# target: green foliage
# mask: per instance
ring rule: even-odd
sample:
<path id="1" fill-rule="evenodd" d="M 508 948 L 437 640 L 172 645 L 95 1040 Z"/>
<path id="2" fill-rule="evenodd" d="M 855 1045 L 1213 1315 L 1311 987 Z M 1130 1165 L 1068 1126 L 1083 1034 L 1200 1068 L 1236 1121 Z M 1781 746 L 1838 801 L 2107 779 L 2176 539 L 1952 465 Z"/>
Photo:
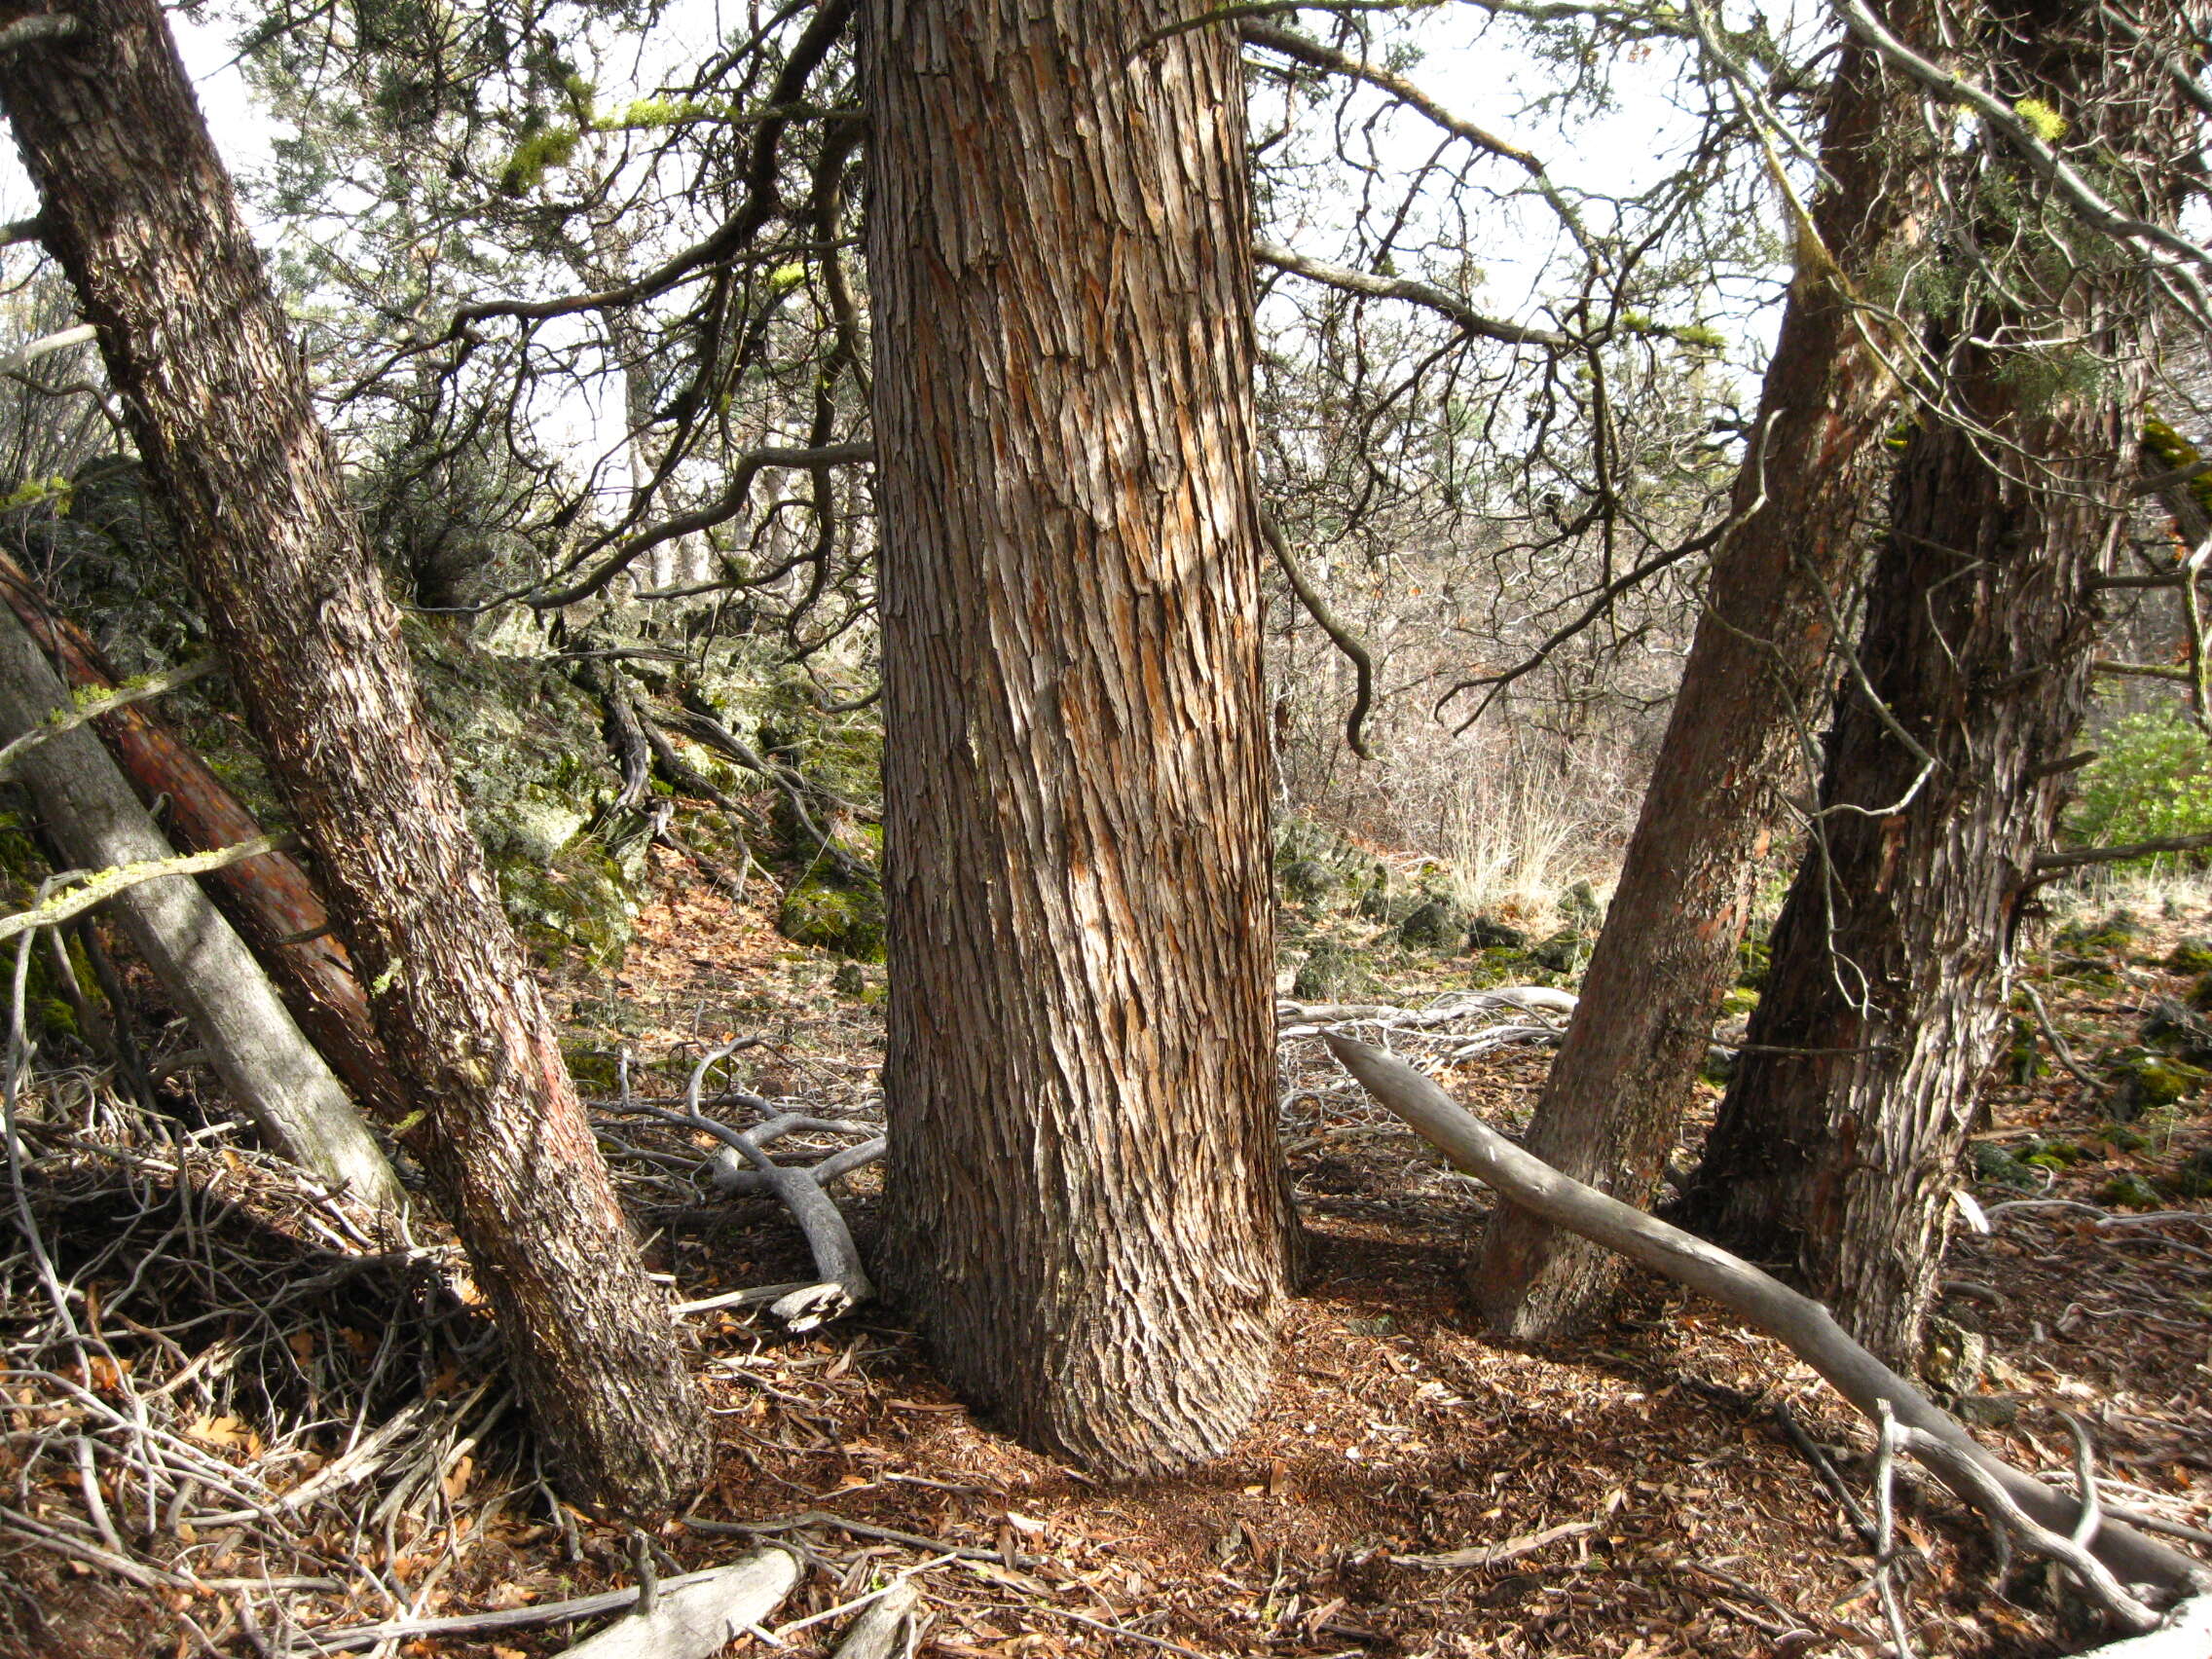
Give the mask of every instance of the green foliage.
<path id="1" fill-rule="evenodd" d="M 2083 771 L 2081 795 L 2067 818 L 2070 837 L 2085 844 L 2110 845 L 2212 831 L 2212 742 L 2178 710 L 2123 716 L 2103 733 L 2099 741 L 2099 757 Z M 2133 861 L 2138 867 L 2151 867 L 2157 860 Z"/>
<path id="2" fill-rule="evenodd" d="M 653 97 L 632 101 L 619 113 L 594 117 L 590 124 L 597 130 L 662 130 L 698 118 L 709 113 L 709 106 L 697 100 Z"/>

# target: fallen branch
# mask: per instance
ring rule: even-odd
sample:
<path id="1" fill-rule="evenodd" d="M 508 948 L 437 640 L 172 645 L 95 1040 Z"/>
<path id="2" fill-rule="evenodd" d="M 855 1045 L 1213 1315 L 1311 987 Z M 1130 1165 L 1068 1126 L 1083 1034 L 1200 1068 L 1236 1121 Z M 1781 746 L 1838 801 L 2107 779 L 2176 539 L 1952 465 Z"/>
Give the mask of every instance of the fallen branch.
<path id="1" fill-rule="evenodd" d="M 2112 846 L 2059 850 L 2039 855 L 2034 862 L 2034 872 L 2039 883 L 2071 869 L 2171 853 L 2183 853 L 2212 850 L 2212 833 L 2194 833 Z"/>
<path id="2" fill-rule="evenodd" d="M 638 1586 L 562 1601 L 478 1613 L 393 1620 L 311 1633 L 313 1649 L 320 1652 L 351 1650 L 428 1638 L 533 1628 L 628 1610 L 641 1597 Z M 661 1601 L 672 1601 L 690 1586 L 733 1570 L 723 1567 L 663 1580 L 656 1587 Z M 744 1567 L 776 1556 L 789 1564 L 795 1583 L 797 1558 L 779 1548 L 770 1548 L 737 1566 Z M 756 1624 L 783 1599 L 780 1593 L 752 1622 Z"/>
<path id="3" fill-rule="evenodd" d="M 208 872 L 294 845 L 297 837 L 288 832 L 262 836 L 224 849 L 130 863 L 82 874 L 80 885 L 19 912 L 0 917 L 0 940 L 11 939 L 32 928 L 55 925 L 90 910 L 126 891 L 151 881 Z"/>
<path id="4" fill-rule="evenodd" d="M 2039 1527 L 2063 1535 L 2079 1519 L 2080 1502 L 1995 1456 L 1911 1384 L 1845 1334 L 1825 1308 L 1724 1251 L 1569 1178 L 1497 1135 L 1429 1079 L 1380 1050 L 1331 1034 L 1324 1037 L 1333 1053 L 1371 1093 L 1459 1167 L 1543 1219 L 1622 1254 L 1720 1303 L 1789 1347 L 1874 1423 L 1888 1411 L 1901 1427 L 1917 1432 L 1912 1444 L 1936 1443 L 1949 1455 L 1930 1465 L 1966 1502 L 1986 1513 L 1984 1479 Z M 2086 1547 L 2139 1600 L 2145 1592 L 2171 1600 L 2212 1592 L 2212 1570 L 2122 1524 L 2108 1520 Z"/>
<path id="5" fill-rule="evenodd" d="M 794 1332 L 811 1331 L 873 1298 L 873 1290 L 842 1214 L 825 1189 L 825 1182 L 882 1156 L 884 1142 L 862 1124 L 777 1111 L 769 1101 L 741 1091 L 729 1091 L 723 1096 L 767 1115 L 767 1121 L 748 1132 L 706 1117 L 698 1106 L 708 1071 L 741 1045 L 733 1044 L 710 1052 L 695 1065 L 687 1086 L 683 1112 L 625 1098 L 611 1109 L 708 1133 L 746 1161 L 751 1170 L 725 1168 L 719 1181 L 749 1174 L 783 1202 L 804 1234 L 821 1278 L 815 1282 L 791 1288 L 769 1305 L 769 1311 Z M 839 1154 L 814 1167 L 778 1165 L 764 1147 L 786 1135 L 809 1130 L 871 1135 L 870 1142 Z M 684 1311 L 701 1311 L 703 1306 L 741 1306 L 753 1300 L 750 1292 L 732 1300 L 682 1305 Z"/>
<path id="6" fill-rule="evenodd" d="M 25 753 L 118 709 L 170 693 L 223 669 L 220 659 L 210 656 L 149 678 L 139 683 L 105 694 L 80 699 L 73 711 L 59 711 L 40 726 L 9 741 L 0 751 L 0 778 L 8 777 L 16 761 Z"/>
<path id="7" fill-rule="evenodd" d="M 832 1659 L 887 1659 L 899 1646 L 919 1603 L 919 1595 L 910 1578 L 901 1577 L 854 1619 L 832 1653 Z"/>
<path id="8" fill-rule="evenodd" d="M 589 1639 L 563 1650 L 563 1659 L 705 1659 L 759 1626 L 795 1587 L 802 1569 L 795 1555 L 772 1547 L 736 1564 L 657 1586 L 650 1607 L 642 1606 Z"/>
<path id="9" fill-rule="evenodd" d="M 1321 1034 L 1327 1027 L 1349 1024 L 1371 1024 L 1396 1031 L 1420 1030 L 1448 1024 L 1471 1014 L 1501 1008 L 1514 1008 L 1525 1012 L 1571 1014 L 1579 999 L 1573 993 L 1546 986 L 1505 986 L 1487 991 L 1460 994 L 1430 1008 L 1417 1011 L 1391 1005 L 1372 1004 L 1303 1004 L 1285 1000 L 1277 1003 L 1277 1020 L 1286 1022 L 1277 1033 L 1282 1038 Z"/>
<path id="10" fill-rule="evenodd" d="M 1555 1542 L 1596 1531 L 1597 1522 L 1573 1522 L 1560 1525 L 1492 1545 L 1471 1547 L 1439 1554 L 1393 1555 L 1388 1558 L 1394 1565 L 1435 1569 L 1495 1566 L 1535 1552 Z"/>

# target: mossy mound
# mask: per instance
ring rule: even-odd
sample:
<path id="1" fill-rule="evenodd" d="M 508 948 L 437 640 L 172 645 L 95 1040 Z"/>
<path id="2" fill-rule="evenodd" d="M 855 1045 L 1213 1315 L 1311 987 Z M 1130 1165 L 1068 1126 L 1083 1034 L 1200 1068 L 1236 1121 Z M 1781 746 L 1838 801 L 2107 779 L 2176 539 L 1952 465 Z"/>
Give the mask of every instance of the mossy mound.
<path id="1" fill-rule="evenodd" d="M 1292 995 L 1302 1002 L 1329 1002 L 1356 1000 L 1375 994 L 1380 983 L 1366 955 L 1334 939 L 1323 938 L 1314 943 L 1293 980 Z"/>
<path id="2" fill-rule="evenodd" d="M 2121 1056 L 2114 1068 L 2118 1084 L 2110 1107 L 2115 1122 L 2129 1123 L 2151 1111 L 2175 1104 L 2200 1091 L 2212 1077 L 2212 1072 L 2166 1054 L 2137 1049 Z"/>
<path id="3" fill-rule="evenodd" d="M 2113 1177 L 2098 1190 L 2097 1201 L 2109 1207 L 2141 1210 L 2157 1209 L 2163 1206 L 2164 1198 L 2145 1178 L 2131 1172 L 2123 1172 Z"/>
<path id="4" fill-rule="evenodd" d="M 862 962 L 883 961 L 885 918 L 881 891 L 871 884 L 843 882 L 819 872 L 802 878 L 786 895 L 778 915 L 778 932 L 794 942 L 830 951 Z"/>
<path id="5" fill-rule="evenodd" d="M 2052 941 L 2058 950 L 2074 956 L 2098 955 L 2125 955 L 2143 932 L 2141 923 L 2131 912 L 2119 908 L 2098 921 L 2077 920 L 2060 929 Z"/>
<path id="6" fill-rule="evenodd" d="M 2181 940 L 2164 960 L 2163 965 L 2168 972 L 2196 976 L 2212 973 L 2212 943 L 2199 936 Z"/>
<path id="7" fill-rule="evenodd" d="M 1406 915 L 1397 928 L 1397 941 L 1407 949 L 1433 952 L 1457 952 L 1468 933 L 1468 919 L 1461 907 L 1448 897 L 1437 895 L 1427 898 Z"/>
<path id="8" fill-rule="evenodd" d="M 1563 929 L 1527 952 L 1530 961 L 1553 973 L 1571 974 L 1578 972 L 1587 962 L 1592 941 L 1584 935 L 1571 929 Z"/>

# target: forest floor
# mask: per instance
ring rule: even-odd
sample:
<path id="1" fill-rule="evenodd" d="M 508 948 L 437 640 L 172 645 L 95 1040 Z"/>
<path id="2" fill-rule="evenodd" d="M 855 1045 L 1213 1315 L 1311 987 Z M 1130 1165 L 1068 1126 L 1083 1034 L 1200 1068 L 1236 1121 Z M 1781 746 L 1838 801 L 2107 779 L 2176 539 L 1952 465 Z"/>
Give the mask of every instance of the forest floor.
<path id="1" fill-rule="evenodd" d="M 907 1573 L 925 1608 L 908 1652 L 983 1659 L 1070 1654 L 1363 1658 L 1870 1654 L 1886 1650 L 1867 1550 L 1778 1423 L 1785 1409 L 1870 1505 L 1871 1437 L 1802 1364 L 1714 1308 L 1639 1277 L 1604 1329 L 1540 1352 L 1490 1342 L 1463 1298 L 1456 1263 L 1490 1200 L 1364 1099 L 1309 1036 L 1285 1041 L 1285 1133 L 1311 1252 L 1264 1413 L 1226 1458 L 1182 1478 L 1103 1486 L 999 1437 L 950 1397 L 899 1311 L 879 1305 L 802 1336 L 751 1309 L 707 1309 L 684 1318 L 720 1437 L 718 1476 L 692 1511 L 654 1539 L 665 1573 L 719 1565 L 767 1539 L 799 1549 L 813 1567 L 768 1627 L 731 1651 L 808 1658 L 834 1648 L 856 1597 Z M 24 1189 L 86 1339 L 74 1358 L 10 1356 L 0 1401 L 0 1653 L 551 1654 L 592 1628 L 536 1609 L 636 1581 L 632 1536 L 552 1502 L 490 1355 L 479 1296 L 437 1233 L 384 1239 L 220 1128 L 165 1139 L 80 1079 L 45 1088 Z M 1994 1450 L 2062 1484 L 2072 1477 L 2065 1411 L 2090 1425 L 2107 1496 L 2186 1526 L 2212 1527 L 2212 1203 L 2170 1196 L 2212 1162 L 2202 1078 L 2145 1070 L 2142 1024 L 2194 982 L 2163 965 L 2183 938 L 2212 934 L 2212 913 L 2186 910 L 2129 929 L 2080 928 L 2036 954 L 2032 978 L 2091 1088 L 2064 1070 L 1999 1085 L 1975 1161 L 1990 1235 L 1961 1234 L 1948 1267 L 1970 1410 Z M 850 970 L 777 938 L 766 911 L 735 907 L 671 864 L 619 977 L 561 987 L 589 1091 L 679 1103 L 691 1065 L 731 1038 L 762 1039 L 726 1062 L 740 1088 L 835 1117 L 877 1116 L 881 969 Z M 695 1175 L 706 1139 L 619 1114 L 603 1114 L 649 1256 L 679 1303 L 812 1275 L 796 1229 L 769 1199 L 715 1199 Z M 2036 1656 L 2080 1650 L 2098 1633 L 2066 1623 L 2046 1574 L 2018 1567 L 2000 1584 L 1983 1530 L 1938 1488 L 1901 1491 L 1908 1623 L 1917 1653 Z M 1440 1069 L 1448 1088 L 1497 1126 L 1526 1122 L 1551 1051 L 1517 1045 Z M 0 1263 L 0 1344 L 49 1312 L 22 1252 Z M 2122 1127 L 2110 1122 L 2118 1073 L 2200 1087 Z M 1407 962 L 1391 1000 L 1412 1008 L 1471 981 L 1465 961 Z M 1391 1039 L 1408 1056 L 1440 1061 L 1488 1016 Z M 862 1170 L 843 1195 L 864 1249 L 873 1233 L 877 1172 Z"/>

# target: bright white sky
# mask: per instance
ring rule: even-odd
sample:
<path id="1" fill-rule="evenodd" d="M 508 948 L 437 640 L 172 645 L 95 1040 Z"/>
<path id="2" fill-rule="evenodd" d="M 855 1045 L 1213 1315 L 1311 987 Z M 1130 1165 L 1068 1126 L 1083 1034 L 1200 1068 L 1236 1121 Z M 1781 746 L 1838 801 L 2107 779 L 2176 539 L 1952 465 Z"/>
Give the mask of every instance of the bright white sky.
<path id="1" fill-rule="evenodd" d="M 1424 58 L 1414 76 L 1439 102 L 1542 154 L 1561 184 L 1625 196 L 1658 179 L 1669 166 L 1668 153 L 1689 137 L 1689 121 L 1668 99 L 1673 66 L 1664 54 L 1612 66 L 1618 107 L 1601 114 L 1575 113 L 1571 135 L 1547 122 L 1523 124 L 1514 115 L 1555 73 L 1509 47 L 1504 30 L 1479 38 L 1480 14 L 1469 10 L 1433 13 Z M 249 176 L 269 164 L 274 128 L 232 60 L 235 26 L 211 7 L 205 22 L 174 11 L 169 18 L 218 148 L 235 175 Z M 651 42 L 652 61 L 629 56 L 589 65 L 605 106 L 650 93 L 661 72 L 701 57 L 721 29 L 717 0 L 681 0 Z M 1493 244 L 1467 250 L 1485 270 L 1487 291 L 1473 296 L 1486 310 L 1528 317 L 1552 228 L 1531 213 L 1522 234 L 1501 226 Z M 28 217 L 37 203 L 11 147 L 0 147 L 0 221 Z M 1411 118 L 1395 124 L 1388 153 L 1410 166 L 1428 156 L 1437 134 Z M 567 424 L 576 439 L 597 449 L 617 435 L 598 430 L 619 418 L 619 398 L 608 397 L 608 420 L 571 405 Z M 37 254 L 29 247 L 0 251 L 0 279 L 18 280 Z M 1330 227 L 1316 224 L 1314 254 L 1335 258 Z M 258 229 L 266 242 L 281 240 L 287 227 L 265 220 Z M 1688 320 L 1696 306 L 1687 304 L 1668 320 Z M 0 339 L 0 352 L 18 343 Z"/>

